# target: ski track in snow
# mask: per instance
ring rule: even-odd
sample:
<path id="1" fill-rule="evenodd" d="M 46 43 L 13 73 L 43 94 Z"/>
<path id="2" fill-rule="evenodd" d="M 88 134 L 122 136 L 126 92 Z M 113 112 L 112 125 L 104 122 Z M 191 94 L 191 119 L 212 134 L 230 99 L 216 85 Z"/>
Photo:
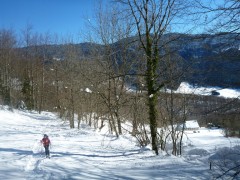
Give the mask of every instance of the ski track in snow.
<path id="1" fill-rule="evenodd" d="M 51 179 L 51 172 L 49 175 L 46 170 L 45 172 L 41 164 L 42 164 L 48 159 L 45 159 L 44 150 L 40 142 L 42 135 L 46 132 L 50 132 L 52 127 L 52 125 L 49 126 L 50 122 L 56 119 L 52 118 L 49 118 L 49 116 L 40 115 L 36 113 L 29 113 L 18 111 L 19 115 L 14 113 L 15 117 L 14 119 L 9 119 L 9 122 L 7 126 L 3 126 L 2 129 L 6 131 L 3 134 L 11 135 L 9 136 L 14 135 L 14 137 L 20 141 L 24 142 L 26 137 L 28 139 L 27 137 L 30 136 L 35 135 L 37 139 L 34 139 L 35 143 L 33 144 L 32 145 L 33 141 L 29 141 L 28 148 L 32 150 L 31 151 L 27 150 L 26 151 L 15 148 L 14 147 L 10 148 L 6 148 L 6 151 L 15 151 L 16 154 L 20 154 L 22 156 L 20 160 L 25 162 L 23 168 L 27 175 L 28 174 L 26 179 L 39 179 L 37 178 Z M 16 178 L 6 176 L 4 179 L 6 179 L 6 177 L 10 179 L 14 179 Z M 17 133 L 19 133 L 21 138 L 20 140 L 18 136 L 17 138 Z M 19 121 L 17 125 L 12 121 Z M 16 164 L 19 164 L 18 160 L 16 160 Z M 7 118 L 8 119 L 7 115 L 5 118 Z"/>
<path id="2" fill-rule="evenodd" d="M 29 159 L 25 168 L 25 171 L 33 171 L 27 179 L 30 180 L 35 180 L 36 178 L 47 179 L 53 179 L 53 174 L 46 171 L 45 172 L 41 164 L 48 160 L 45 156 L 44 148 L 43 148 L 41 143 L 40 142 L 40 141 L 42 137 L 40 135 L 40 139 L 35 142 L 32 149 L 32 155 L 29 155 Z M 49 119 L 49 117 L 47 117 L 43 119 L 41 115 L 39 115 L 39 120 L 42 120 L 47 121 L 44 123 L 41 122 L 43 121 L 40 121 L 36 127 L 37 129 L 40 125 L 41 129 L 39 130 L 35 130 L 41 132 L 41 135 L 46 134 L 47 134 L 52 131 L 52 127 L 55 127 L 56 123 L 55 122 L 55 119 Z M 50 124 L 51 122 L 52 120 L 55 125 Z M 34 115 L 33 118 L 36 118 Z M 37 178 L 36 176 L 37 174 Z"/>

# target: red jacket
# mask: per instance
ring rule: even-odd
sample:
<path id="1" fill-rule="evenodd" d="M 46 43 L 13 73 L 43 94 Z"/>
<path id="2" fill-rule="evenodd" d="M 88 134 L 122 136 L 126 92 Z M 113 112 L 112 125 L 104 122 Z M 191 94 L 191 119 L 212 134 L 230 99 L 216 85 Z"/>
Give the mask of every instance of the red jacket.
<path id="1" fill-rule="evenodd" d="M 50 144 L 50 141 L 48 137 L 46 137 L 42 139 L 41 142 L 44 146 L 46 146 Z"/>

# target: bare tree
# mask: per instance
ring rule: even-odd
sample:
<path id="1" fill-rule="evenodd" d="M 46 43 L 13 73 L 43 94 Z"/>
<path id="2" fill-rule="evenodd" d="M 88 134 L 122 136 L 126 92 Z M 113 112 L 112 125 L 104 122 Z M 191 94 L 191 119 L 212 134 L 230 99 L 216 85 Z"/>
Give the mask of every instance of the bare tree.
<path id="1" fill-rule="evenodd" d="M 65 60 L 62 62 L 63 64 L 64 78 L 65 78 L 63 82 L 64 82 L 65 99 L 65 103 L 66 113 L 67 118 L 69 118 L 70 126 L 70 128 L 74 128 L 75 126 L 74 122 L 76 109 L 75 107 L 78 99 L 76 95 L 76 91 L 78 91 L 79 80 L 78 79 L 80 73 L 78 71 L 79 69 L 77 53 L 77 49 L 75 47 L 72 43 L 69 43 L 65 45 Z"/>
<path id="2" fill-rule="evenodd" d="M 12 81 L 13 79 L 12 69 L 13 70 L 12 66 L 13 64 L 14 50 L 16 43 L 16 39 L 13 32 L 14 31 L 3 29 L 0 32 L 0 64 L 1 62 L 0 69 L 0 90 L 3 101 L 3 104 L 11 106 L 11 91 L 13 87 Z"/>
<path id="3" fill-rule="evenodd" d="M 33 76 L 34 71 L 34 67 L 33 54 L 31 54 L 31 47 L 33 44 L 33 31 L 32 33 L 33 28 L 29 23 L 23 31 L 22 29 L 22 33 L 23 39 L 22 46 L 24 47 L 24 51 L 22 51 L 22 59 L 25 63 L 26 64 L 24 70 L 25 71 L 24 76 L 23 84 L 22 88 L 22 92 L 24 96 L 24 100 L 28 109 L 31 110 L 35 108 L 34 99 L 34 84 L 35 86 L 34 79 L 34 74 Z"/>
<path id="4" fill-rule="evenodd" d="M 147 92 L 148 106 L 151 134 L 152 148 L 158 156 L 157 133 L 157 106 L 158 92 L 164 85 L 164 83 L 159 83 L 158 78 L 158 74 L 157 70 L 158 64 L 160 60 L 159 51 L 159 45 L 162 40 L 162 36 L 168 30 L 170 23 L 175 15 L 177 10 L 176 6 L 182 7 L 174 0 L 159 0 L 161 1 L 150 0 L 136 1 L 138 0 L 129 1 L 121 0 L 120 2 L 126 4 L 130 9 L 130 15 L 134 18 L 136 29 L 137 34 L 142 48 L 145 54 L 146 60 L 146 70 L 145 74 L 147 87 Z"/>
<path id="5" fill-rule="evenodd" d="M 202 25 L 206 26 L 204 29 L 213 33 L 220 33 L 218 32 L 225 33 L 238 33 L 240 29 L 240 15 L 239 11 L 240 7 L 240 3 L 239 0 L 226 0 L 220 1 L 216 0 L 212 0 L 206 3 L 206 1 L 200 0 L 201 1 L 196 1 L 196 6 L 197 10 L 194 14 L 198 14 L 202 20 L 199 21 L 203 23 Z"/>
<path id="6" fill-rule="evenodd" d="M 103 7 L 101 3 L 98 7 L 96 16 L 97 22 L 97 27 L 94 27 L 94 32 L 100 37 L 100 41 L 104 46 L 101 53 L 101 56 L 97 59 L 100 67 L 103 69 L 103 72 L 99 73 L 102 81 L 98 83 L 98 88 L 97 92 L 103 103 L 108 110 L 109 123 L 111 128 L 116 135 L 122 134 L 122 129 L 121 124 L 122 122 L 121 109 L 126 101 L 124 98 L 124 94 L 126 91 L 125 85 L 126 83 L 126 77 L 132 64 L 128 60 L 127 50 L 129 46 L 128 42 L 123 40 L 130 36 L 131 30 L 131 24 L 123 18 L 122 13 L 119 8 L 115 5 L 110 9 Z M 102 85 L 105 84 L 105 86 Z"/>
<path id="7" fill-rule="evenodd" d="M 47 83 L 46 80 L 46 66 L 45 64 L 48 60 L 49 62 L 50 57 L 48 57 L 47 53 L 47 49 L 48 47 L 51 43 L 51 36 L 49 33 L 45 33 L 44 35 L 39 36 L 39 41 L 35 47 L 36 49 L 36 55 L 35 55 L 37 59 L 34 61 L 38 61 L 36 63 L 37 74 L 36 77 L 38 80 L 37 85 L 38 83 L 38 89 L 36 93 L 37 103 L 38 112 L 41 113 L 41 112 L 45 107 L 45 103 L 46 95 L 48 92 L 46 89 L 45 84 Z M 41 56 L 38 55 L 38 47 L 41 47 Z"/>

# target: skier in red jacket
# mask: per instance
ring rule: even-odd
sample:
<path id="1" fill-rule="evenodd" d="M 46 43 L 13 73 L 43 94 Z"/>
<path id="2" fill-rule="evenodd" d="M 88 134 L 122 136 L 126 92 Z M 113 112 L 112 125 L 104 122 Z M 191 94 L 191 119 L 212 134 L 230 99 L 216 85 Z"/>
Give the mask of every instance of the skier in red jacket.
<path id="1" fill-rule="evenodd" d="M 41 142 L 43 145 L 45 149 L 45 151 L 46 157 L 50 158 L 49 146 L 51 142 L 50 141 L 50 140 L 46 134 L 44 134 L 44 136 L 42 140 L 41 141 Z"/>

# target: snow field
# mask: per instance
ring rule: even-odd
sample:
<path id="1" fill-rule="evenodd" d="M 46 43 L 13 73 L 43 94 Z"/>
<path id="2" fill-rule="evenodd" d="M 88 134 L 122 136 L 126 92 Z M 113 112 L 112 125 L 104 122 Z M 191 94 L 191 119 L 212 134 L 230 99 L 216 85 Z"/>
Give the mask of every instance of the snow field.
<path id="1" fill-rule="evenodd" d="M 19 179 L 28 180 L 81 179 L 119 179 L 137 180 L 154 179 L 158 180 L 167 179 L 211 179 L 212 175 L 209 166 L 208 157 L 222 147 L 229 147 L 236 144 L 240 144 L 240 140 L 236 138 L 225 138 L 220 130 L 208 130 L 202 127 L 199 133 L 187 132 L 184 138 L 184 149 L 182 157 L 177 157 L 161 152 L 159 156 L 155 156 L 150 147 L 141 148 L 136 145 L 135 139 L 126 133 L 118 138 L 103 131 L 100 132 L 82 124 L 80 129 L 69 129 L 68 124 L 61 121 L 55 114 L 47 112 L 40 114 L 33 112 L 25 112 L 16 110 L 10 111 L 3 108 L 0 111 L 0 165 L 0 179 L 12 180 Z M 48 134 L 52 143 L 50 149 L 51 159 L 45 159 L 44 150 L 40 143 L 44 133 Z"/>

